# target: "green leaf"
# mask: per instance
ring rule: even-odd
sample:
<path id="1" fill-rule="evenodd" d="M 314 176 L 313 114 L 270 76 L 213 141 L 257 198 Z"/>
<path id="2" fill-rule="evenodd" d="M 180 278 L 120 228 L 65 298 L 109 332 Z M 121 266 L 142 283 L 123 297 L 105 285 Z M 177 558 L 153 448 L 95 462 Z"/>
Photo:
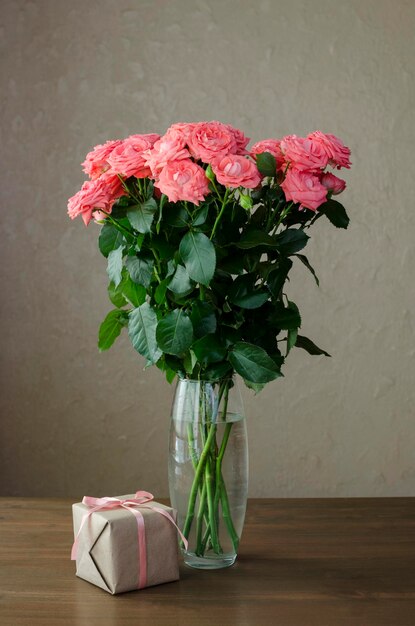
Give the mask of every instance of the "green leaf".
<path id="1" fill-rule="evenodd" d="M 185 267 L 179 264 L 176 269 L 175 273 L 168 285 L 169 290 L 176 294 L 184 296 L 190 293 L 194 288 L 194 284 L 191 280 Z"/>
<path id="2" fill-rule="evenodd" d="M 294 303 L 290 303 L 290 306 L 286 308 L 283 304 L 279 302 L 275 308 L 272 317 L 272 322 L 277 328 L 288 330 L 297 328 L 301 326 L 301 317 L 299 313 L 298 309 Z"/>
<path id="3" fill-rule="evenodd" d="M 170 384 L 172 384 L 172 383 L 176 377 L 177 373 L 173 370 L 169 368 L 166 368 L 165 370 L 165 374 L 167 382 Z"/>
<path id="4" fill-rule="evenodd" d="M 209 207 L 209 206 L 205 204 L 196 211 L 192 224 L 194 227 L 203 225 L 206 221 L 208 215 Z"/>
<path id="5" fill-rule="evenodd" d="M 198 300 L 194 300 L 190 317 L 193 326 L 195 339 L 216 332 L 217 324 L 215 312 L 213 308 L 209 303 Z"/>
<path id="6" fill-rule="evenodd" d="M 124 238 L 121 232 L 109 223 L 105 223 L 101 229 L 98 242 L 100 250 L 104 257 L 108 257 L 109 253 L 113 250 L 115 250 L 122 246 L 124 242 Z"/>
<path id="7" fill-rule="evenodd" d="M 126 311 L 116 309 L 109 312 L 100 326 L 98 344 L 99 350 L 102 351 L 109 349 L 120 334 L 123 327 L 126 323 L 127 315 Z"/>
<path id="8" fill-rule="evenodd" d="M 221 326 L 221 333 L 222 339 L 225 343 L 226 347 L 230 347 L 242 340 L 241 332 L 237 328 L 233 327 L 225 326 Z"/>
<path id="9" fill-rule="evenodd" d="M 235 244 L 237 248 L 244 249 L 248 249 L 263 245 L 268 246 L 275 247 L 276 242 L 275 239 L 263 231 L 254 229 L 249 229 L 244 232 L 241 237 L 240 241 Z"/>
<path id="10" fill-rule="evenodd" d="M 319 285 L 319 280 L 314 269 L 309 262 L 306 256 L 299 254 L 294 255 L 298 258 L 311 273 L 312 274 L 317 285 L 318 287 Z"/>
<path id="11" fill-rule="evenodd" d="M 135 245 L 134 247 L 136 251 L 140 252 L 143 244 L 144 243 L 145 235 L 140 233 L 141 234 L 138 234 L 135 241 Z"/>
<path id="12" fill-rule="evenodd" d="M 350 220 L 343 205 L 337 201 L 331 199 L 326 202 L 318 207 L 318 212 L 324 214 L 335 227 L 340 228 L 347 229 L 349 224 Z"/>
<path id="13" fill-rule="evenodd" d="M 235 370 L 239 374 L 245 379 L 253 383 L 266 383 L 275 379 L 281 376 L 280 369 L 267 353 L 265 350 L 255 345 L 244 342 L 238 342 L 233 347 L 228 357 Z"/>
<path id="14" fill-rule="evenodd" d="M 279 268 L 279 264 L 276 263 L 271 261 L 261 261 L 256 264 L 255 269 L 258 274 L 261 279 L 262 277 L 265 281 L 266 280 L 271 272 Z"/>
<path id="15" fill-rule="evenodd" d="M 242 308 L 249 309 L 255 309 L 260 307 L 269 299 L 269 293 L 262 289 L 255 289 L 254 282 L 255 278 L 248 274 L 247 274 L 236 277 L 229 290 L 228 297 L 231 302 Z"/>
<path id="16" fill-rule="evenodd" d="M 143 203 L 130 207 L 127 211 L 127 216 L 130 223 L 137 231 L 144 234 L 150 232 L 154 216 L 157 210 L 157 204 L 154 198 L 150 198 Z"/>
<path id="17" fill-rule="evenodd" d="M 297 252 L 305 247 L 309 238 L 302 229 L 287 229 L 275 237 L 276 246 L 281 254 L 285 256 L 289 256 Z"/>
<path id="18" fill-rule="evenodd" d="M 267 208 L 265 205 L 260 205 L 254 212 L 251 216 L 250 224 L 260 227 L 265 224 L 268 213 Z M 255 192 L 251 192 L 253 196 L 255 196 Z M 255 200 L 255 197 L 252 199 Z"/>
<path id="19" fill-rule="evenodd" d="M 203 380 L 216 381 L 222 379 L 228 375 L 232 372 L 232 365 L 228 362 L 223 362 L 221 363 L 216 363 L 209 366 L 206 369 L 203 373 Z"/>
<path id="20" fill-rule="evenodd" d="M 127 300 L 124 297 L 120 288 L 122 285 L 122 280 L 120 284 L 116 288 L 113 282 L 110 282 L 108 286 L 108 295 L 110 300 L 117 308 L 121 308 L 127 304 Z"/>
<path id="21" fill-rule="evenodd" d="M 127 209 L 130 203 L 130 199 L 126 196 L 122 196 L 120 199 L 115 202 L 112 208 L 111 213 L 111 217 L 117 220 L 125 218 Z"/>
<path id="22" fill-rule="evenodd" d="M 295 346 L 298 334 L 298 330 L 299 329 L 296 328 L 288 330 L 287 337 L 287 355 L 294 346 Z"/>
<path id="23" fill-rule="evenodd" d="M 174 356 L 167 354 L 162 355 L 166 365 L 166 366 L 178 373 L 185 373 L 185 369 L 184 371 L 183 366 L 182 358 L 178 358 Z"/>
<path id="24" fill-rule="evenodd" d="M 154 191 L 154 182 L 151 180 L 147 179 L 146 200 L 147 198 L 147 200 L 152 198 Z"/>
<path id="25" fill-rule="evenodd" d="M 267 280 L 267 285 L 270 291 L 274 298 L 278 299 L 282 288 L 287 278 L 289 272 L 293 264 L 291 260 L 287 258 L 282 258 L 279 262 L 277 267 L 269 273 Z"/>
<path id="26" fill-rule="evenodd" d="M 136 308 L 130 313 L 129 318 L 128 331 L 130 339 L 134 348 L 151 363 L 155 363 L 162 355 L 162 351 L 158 348 L 156 339 L 157 317 L 155 310 L 145 301 L 143 304 Z"/>
<path id="27" fill-rule="evenodd" d="M 221 343 L 219 339 L 214 335 L 207 335 L 193 343 L 192 348 L 199 362 L 204 365 L 215 363 L 221 361 L 225 358 L 227 350 Z"/>
<path id="28" fill-rule="evenodd" d="M 164 302 L 169 281 L 169 279 L 165 279 L 159 283 L 156 288 L 154 294 L 154 298 L 157 304 L 159 304 L 159 305 Z"/>
<path id="29" fill-rule="evenodd" d="M 118 248 L 109 252 L 108 257 L 107 273 L 110 281 L 114 283 L 115 289 L 120 283 L 122 278 L 123 258 L 123 250 L 122 246 Z"/>
<path id="30" fill-rule="evenodd" d="M 133 282 L 129 276 L 126 276 L 123 280 L 121 284 L 122 294 L 130 304 L 134 307 L 138 307 L 142 305 L 145 301 L 146 297 L 146 288 L 142 285 Z"/>
<path id="31" fill-rule="evenodd" d="M 188 226 L 189 216 L 186 210 L 183 205 L 176 203 L 170 203 L 166 205 L 164 212 L 164 219 L 168 225 L 177 228 L 184 228 Z"/>
<path id="32" fill-rule="evenodd" d="M 230 256 L 225 258 L 219 262 L 217 267 L 224 272 L 234 275 L 242 274 L 244 269 L 245 257 L 245 253 L 235 253 Z"/>
<path id="33" fill-rule="evenodd" d="M 176 250 L 176 246 L 174 246 L 166 241 L 165 237 L 161 235 L 153 235 L 151 238 L 151 248 L 156 250 L 161 260 L 166 260 L 172 258 Z"/>
<path id="34" fill-rule="evenodd" d="M 255 392 L 255 396 L 256 395 L 265 387 L 265 383 L 254 383 L 245 379 L 244 378 L 244 382 L 247 387 Z"/>
<path id="35" fill-rule="evenodd" d="M 270 152 L 264 152 L 256 155 L 256 162 L 259 172 L 266 176 L 276 176 L 276 159 Z"/>
<path id="36" fill-rule="evenodd" d="M 165 353 L 179 356 L 186 352 L 191 346 L 193 339 L 193 329 L 191 321 L 188 315 L 180 309 L 175 309 L 160 320 L 157 326 L 156 337 L 159 348 Z"/>
<path id="37" fill-rule="evenodd" d="M 298 335 L 296 341 L 295 346 L 303 349 L 311 355 L 324 355 L 330 357 L 331 355 L 319 347 L 315 344 L 308 338 L 304 336 Z"/>
<path id="38" fill-rule="evenodd" d="M 108 286 L 108 294 L 111 301 L 118 309 L 124 306 L 128 303 L 132 304 L 133 307 L 138 307 L 145 301 L 146 295 L 146 289 L 141 285 L 134 283 L 129 276 L 126 268 L 123 268 L 122 273 L 122 279 L 119 285 L 116 288 L 112 281 Z"/>
<path id="39" fill-rule="evenodd" d="M 150 285 L 153 271 L 154 264 L 153 260 L 147 257 L 142 257 L 135 256 L 127 258 L 126 265 L 130 276 L 133 282 L 140 284 L 147 288 Z"/>
<path id="40" fill-rule="evenodd" d="M 197 358 L 193 350 L 189 350 L 183 359 L 183 363 L 185 370 L 187 374 L 192 374 L 195 366 L 197 362 Z"/>
<path id="41" fill-rule="evenodd" d="M 216 258 L 215 247 L 206 235 L 200 232 L 189 231 L 182 239 L 180 243 L 179 251 L 191 279 L 203 285 L 208 286 L 214 274 L 216 262 Z"/>
<path id="42" fill-rule="evenodd" d="M 167 264 L 167 267 L 166 278 L 170 277 L 174 274 L 177 264 L 173 259 L 170 259 Z"/>

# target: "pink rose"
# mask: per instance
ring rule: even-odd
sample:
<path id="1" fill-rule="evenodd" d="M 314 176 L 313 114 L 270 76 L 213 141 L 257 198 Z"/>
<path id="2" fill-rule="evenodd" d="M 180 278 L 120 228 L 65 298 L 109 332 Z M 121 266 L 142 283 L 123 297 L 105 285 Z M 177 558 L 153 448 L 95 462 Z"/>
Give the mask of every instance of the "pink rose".
<path id="1" fill-rule="evenodd" d="M 281 151 L 280 140 L 276 139 L 266 139 L 255 143 L 250 150 L 250 154 L 254 156 L 264 152 L 268 152 L 275 157 L 277 166 L 277 170 L 282 170 L 284 163 L 284 157 Z"/>
<path id="2" fill-rule="evenodd" d="M 214 158 L 237 152 L 237 145 L 234 135 L 225 124 L 215 121 L 210 122 L 202 122 L 195 124 L 194 128 L 188 139 L 188 143 L 190 151 L 193 157 L 201 160 L 206 163 L 210 163 Z"/>
<path id="3" fill-rule="evenodd" d="M 327 152 L 320 143 L 294 135 L 290 135 L 283 138 L 280 145 L 285 160 L 290 167 L 300 171 L 317 171 L 322 170 L 327 166 L 328 162 Z"/>
<path id="4" fill-rule="evenodd" d="M 80 191 L 73 196 L 68 201 L 68 216 L 72 219 L 81 215 L 86 227 L 91 220 L 94 209 L 103 209 L 106 213 L 110 213 L 114 201 L 109 194 L 107 185 L 99 178 L 95 180 L 86 180 L 82 186 Z"/>
<path id="5" fill-rule="evenodd" d="M 189 151 L 185 148 L 186 144 L 186 140 L 185 135 L 178 130 L 174 129 L 169 131 L 157 141 L 155 143 L 151 149 L 147 151 L 147 157 L 146 164 L 150 169 L 155 178 L 163 168 L 171 161 L 179 160 L 190 157 Z"/>
<path id="6" fill-rule="evenodd" d="M 104 173 L 100 178 L 92 181 L 85 181 L 80 191 L 68 200 L 68 214 L 73 219 L 81 214 L 85 225 L 89 225 L 93 212 L 95 218 L 102 219 L 106 217 L 105 213 L 110 214 L 115 201 L 126 193 L 122 184 L 118 176 L 108 173 Z M 103 209 L 104 213 L 98 209 Z"/>
<path id="7" fill-rule="evenodd" d="M 321 183 L 318 177 L 309 172 L 293 169 L 289 169 L 284 180 L 280 185 L 284 191 L 287 200 L 291 200 L 295 203 L 299 203 L 303 207 L 316 211 L 319 206 L 326 201 L 327 193 L 327 189 Z"/>
<path id="8" fill-rule="evenodd" d="M 84 172 L 92 179 L 96 179 L 110 167 L 108 159 L 115 147 L 121 144 L 122 140 L 115 140 L 113 141 L 108 141 L 104 144 L 95 146 L 87 155 L 84 162 L 82 164 Z"/>
<path id="9" fill-rule="evenodd" d="M 149 142 L 152 145 L 158 140 L 160 139 L 160 135 L 156 133 L 149 133 L 145 134 L 135 134 L 131 135 L 122 141 L 137 140 L 145 140 Z"/>
<path id="10" fill-rule="evenodd" d="M 261 176 L 255 164 L 245 156 L 231 154 L 225 156 L 216 158 L 211 165 L 212 169 L 216 176 L 218 182 L 229 188 L 235 188 L 239 187 L 250 188 L 255 188 L 261 183 Z"/>
<path id="11" fill-rule="evenodd" d="M 108 158 L 108 163 L 110 164 L 112 173 L 121 175 L 127 177 L 134 176 L 137 178 L 145 178 L 151 174 L 150 168 L 146 164 L 147 157 L 145 152 L 150 149 L 160 136 L 156 134 L 147 134 L 143 135 L 133 135 L 122 141 L 120 145 L 116 146 Z"/>
<path id="12" fill-rule="evenodd" d="M 169 161 L 161 171 L 158 179 L 156 185 L 159 190 L 167 196 L 170 202 L 185 201 L 189 201 L 196 205 L 206 197 L 209 193 L 208 179 L 206 177 L 204 169 L 195 163 L 190 158 L 176 161 Z"/>
<path id="13" fill-rule="evenodd" d="M 101 176 L 100 180 L 106 187 L 110 200 L 112 203 L 117 199 L 124 195 L 127 195 L 127 192 L 124 188 L 123 183 L 117 174 L 113 174 L 112 171 L 108 171 Z"/>
<path id="14" fill-rule="evenodd" d="M 179 122 L 172 125 L 167 129 L 166 134 L 167 134 L 171 131 L 176 131 L 183 135 L 186 141 L 186 143 L 196 124 L 197 123 L 183 123 Z"/>
<path id="15" fill-rule="evenodd" d="M 332 134 L 325 134 L 320 131 L 315 131 L 308 135 L 308 139 L 312 140 L 314 144 L 318 144 L 326 153 L 330 165 L 339 169 L 343 167 L 350 168 L 351 164 L 350 159 L 351 152 L 349 148 L 345 146 L 341 140 Z"/>
<path id="16" fill-rule="evenodd" d="M 233 135 L 236 143 L 236 154 L 247 155 L 246 147 L 250 140 L 250 138 L 246 137 L 242 130 L 236 128 L 228 124 L 226 125 L 228 129 Z"/>
<path id="17" fill-rule="evenodd" d="M 322 184 L 327 190 L 331 191 L 333 195 L 340 194 L 346 187 L 346 182 L 342 179 L 338 177 L 331 173 L 326 173 L 321 176 L 320 180 Z"/>

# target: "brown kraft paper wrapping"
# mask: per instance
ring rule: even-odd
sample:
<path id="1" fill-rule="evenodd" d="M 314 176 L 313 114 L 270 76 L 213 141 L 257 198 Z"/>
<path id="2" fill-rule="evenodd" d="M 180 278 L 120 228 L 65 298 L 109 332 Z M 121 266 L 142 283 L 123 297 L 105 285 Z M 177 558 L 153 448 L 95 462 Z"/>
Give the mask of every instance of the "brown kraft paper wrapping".
<path id="1" fill-rule="evenodd" d="M 112 594 L 117 594 L 138 588 L 139 572 L 139 557 L 137 523 L 135 516 L 129 511 L 122 507 L 116 509 L 96 511 L 89 517 L 80 533 L 76 561 L 76 575 Z M 173 524 L 160 513 L 151 509 L 152 505 L 165 510 L 175 519 L 174 509 L 153 501 L 137 508 L 144 517 L 147 558 L 147 587 L 179 579 L 177 530 Z M 90 508 L 81 503 L 77 503 L 72 506 L 75 537 L 78 532 L 84 515 Z M 123 499 L 134 498 L 133 494 L 119 497 Z"/>

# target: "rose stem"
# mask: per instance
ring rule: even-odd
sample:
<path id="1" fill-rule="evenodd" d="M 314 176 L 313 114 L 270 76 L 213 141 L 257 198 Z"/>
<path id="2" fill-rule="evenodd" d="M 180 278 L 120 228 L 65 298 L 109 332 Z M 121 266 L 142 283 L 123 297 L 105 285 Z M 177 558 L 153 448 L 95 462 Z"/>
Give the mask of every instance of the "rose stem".
<path id="1" fill-rule="evenodd" d="M 231 516 L 228 497 L 222 473 L 222 463 L 233 424 L 232 422 L 227 422 L 226 425 L 220 449 L 216 459 L 216 489 L 214 501 L 214 507 L 217 512 L 219 508 L 219 500 L 221 501 L 222 509 L 222 515 L 230 535 L 235 552 L 238 550 L 239 538 L 234 527 Z M 226 422 L 229 392 L 228 384 L 226 387 L 224 405 L 222 415 L 222 420 Z"/>
<path id="2" fill-rule="evenodd" d="M 222 515 L 230 535 L 235 553 L 237 553 L 238 548 L 239 544 L 239 537 L 235 529 L 231 516 L 229 502 L 226 489 L 225 484 L 222 477 L 221 489 L 220 492 L 222 511 Z"/>
<path id="3" fill-rule="evenodd" d="M 194 515 L 195 504 L 199 487 L 199 485 L 205 465 L 206 461 L 215 432 L 215 428 L 213 424 L 210 427 L 209 432 L 196 469 L 194 478 L 190 493 L 188 505 L 188 509 L 183 530 L 184 537 L 188 538 Z"/>
<path id="4" fill-rule="evenodd" d="M 202 537 L 203 521 L 206 516 L 206 527 L 208 527 L 208 516 L 205 512 L 206 502 L 206 483 L 204 482 L 201 493 L 200 498 L 199 505 L 199 509 L 196 522 L 196 556 L 203 556 L 202 547 Z"/>
<path id="5" fill-rule="evenodd" d="M 188 538 L 192 522 L 193 522 L 195 505 L 200 481 L 204 471 L 206 461 L 212 445 L 213 438 L 216 432 L 216 424 L 211 423 L 206 441 L 200 456 L 199 462 L 198 462 L 189 497 L 188 508 L 183 530 L 183 535 Z M 218 408 L 225 388 L 222 384 L 220 387 L 218 401 Z M 211 420 L 213 423 L 213 415 Z M 224 384 L 227 385 L 227 380 Z"/>
<path id="6" fill-rule="evenodd" d="M 217 531 L 217 527 L 215 515 L 213 492 L 213 483 L 214 475 L 212 469 L 212 464 L 209 458 L 205 466 L 205 480 L 208 504 L 208 510 L 212 545 L 215 552 L 219 553 L 219 548 Z"/>

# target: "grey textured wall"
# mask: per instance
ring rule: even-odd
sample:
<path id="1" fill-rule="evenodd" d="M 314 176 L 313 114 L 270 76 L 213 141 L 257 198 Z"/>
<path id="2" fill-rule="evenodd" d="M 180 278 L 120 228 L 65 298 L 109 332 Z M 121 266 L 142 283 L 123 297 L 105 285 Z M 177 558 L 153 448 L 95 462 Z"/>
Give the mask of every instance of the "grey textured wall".
<path id="1" fill-rule="evenodd" d="M 67 220 L 66 199 L 76 191 L 84 178 L 78 165 L 92 144 L 136 132 L 163 131 L 171 122 L 217 119 L 242 127 L 253 140 L 295 132 L 301 134 L 317 128 L 340 135 L 351 148 L 354 166 L 347 176 L 349 187 L 343 197 L 353 221 L 347 233 L 318 222 L 307 253 L 321 276 L 320 290 L 302 266 L 295 270 L 289 292 L 303 312 L 303 331 L 332 353 L 334 358 L 312 357 L 298 349 L 288 361 L 285 378 L 272 383 L 256 398 L 244 391 L 249 422 L 251 457 L 251 495 L 266 496 L 415 495 L 414 352 L 414 221 L 413 194 L 415 3 L 410 0 L 239 0 L 116 0 L 3 0 L 0 18 L 2 81 L 1 187 L 2 261 L 1 494 L 42 495 L 112 494 L 142 488 L 166 495 L 166 448 L 172 390 L 156 369 L 142 372 L 143 363 L 124 336 L 109 353 L 99 354 L 96 348 L 97 327 L 108 309 L 105 265 L 96 248 L 97 227 Z"/>

